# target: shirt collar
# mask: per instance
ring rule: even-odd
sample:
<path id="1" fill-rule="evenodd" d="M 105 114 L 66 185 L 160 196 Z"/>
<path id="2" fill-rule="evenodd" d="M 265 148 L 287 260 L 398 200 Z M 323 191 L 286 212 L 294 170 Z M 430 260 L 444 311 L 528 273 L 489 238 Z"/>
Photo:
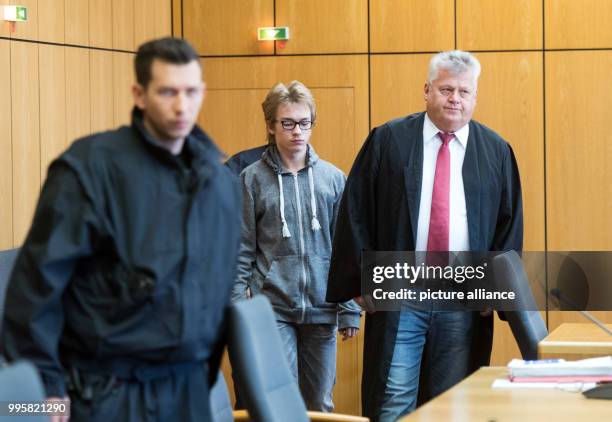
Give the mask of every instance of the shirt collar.
<path id="1" fill-rule="evenodd" d="M 438 140 L 437 134 L 441 132 L 430 119 L 426 112 L 425 115 L 423 130 L 423 136 L 424 146 L 435 139 Z M 466 148 L 469 135 L 469 122 L 454 133 L 459 142 L 463 146 L 464 150 Z"/>

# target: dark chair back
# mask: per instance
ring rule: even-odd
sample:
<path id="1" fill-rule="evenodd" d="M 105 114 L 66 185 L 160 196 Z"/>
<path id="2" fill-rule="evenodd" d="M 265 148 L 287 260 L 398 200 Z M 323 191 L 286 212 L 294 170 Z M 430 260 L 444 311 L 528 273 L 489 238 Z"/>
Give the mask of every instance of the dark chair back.
<path id="1" fill-rule="evenodd" d="M 3 410 L 8 411 L 6 402 L 18 403 L 39 402 L 45 399 L 45 394 L 41 379 L 35 367 L 30 362 L 21 361 L 11 365 L 0 367 L 0 400 L 4 401 Z M 44 415 L 26 415 L 15 418 L 21 422 L 29 422 L 48 421 L 48 416 Z"/>
<path id="2" fill-rule="evenodd" d="M 515 251 L 510 251 L 495 256 L 492 261 L 493 269 L 497 284 L 504 289 L 516 292 L 516 303 L 519 310 L 511 312 L 507 311 L 504 314 L 511 328 L 513 334 L 521 352 L 523 359 L 528 360 L 538 359 L 538 343 L 549 334 L 540 313 L 537 309 L 535 302 L 521 258 Z"/>
<path id="3" fill-rule="evenodd" d="M 9 282 L 12 271 L 13 266 L 19 250 L 18 248 L 8 250 L 0 251 L 0 331 L 1 329 L 1 323 L 3 319 L 4 311 L 5 296 L 7 287 Z"/>
<path id="4" fill-rule="evenodd" d="M 220 370 L 215 383 L 210 391 L 210 405 L 212 416 L 212 422 L 234 422 L 233 411 L 225 380 L 222 372 Z"/>
<path id="5" fill-rule="evenodd" d="M 276 319 L 268 299 L 262 295 L 258 295 L 251 299 L 238 302 L 233 305 L 230 314 L 229 356 L 236 379 L 238 390 L 252 420 L 256 422 L 308 422 L 309 420 L 298 386 L 290 372 L 276 324 Z"/>

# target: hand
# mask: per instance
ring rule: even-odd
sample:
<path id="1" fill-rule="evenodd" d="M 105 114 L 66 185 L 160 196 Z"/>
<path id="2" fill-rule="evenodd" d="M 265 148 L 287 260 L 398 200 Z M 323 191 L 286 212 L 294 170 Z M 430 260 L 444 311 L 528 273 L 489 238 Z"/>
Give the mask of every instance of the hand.
<path id="1" fill-rule="evenodd" d="M 51 416 L 50 417 L 50 421 L 53 422 L 69 422 L 69 416 L 65 415 L 62 416 L 58 415 L 53 415 Z M 70 402 L 70 397 L 66 396 L 62 398 L 58 397 L 47 397 L 48 402 L 49 401 L 66 401 Z"/>
<path id="2" fill-rule="evenodd" d="M 251 287 L 247 287 L 246 291 L 246 295 L 247 299 L 251 299 L 252 297 L 252 292 L 250 288 Z"/>
<path id="3" fill-rule="evenodd" d="M 342 341 L 344 341 L 357 335 L 359 329 L 355 327 L 347 327 L 345 328 L 339 329 L 339 333 L 342 334 Z"/>

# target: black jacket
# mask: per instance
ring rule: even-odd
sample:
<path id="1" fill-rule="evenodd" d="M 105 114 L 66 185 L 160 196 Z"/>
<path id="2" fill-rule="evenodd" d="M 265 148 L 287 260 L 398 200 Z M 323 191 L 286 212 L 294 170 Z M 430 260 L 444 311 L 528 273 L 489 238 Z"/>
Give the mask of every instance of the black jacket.
<path id="1" fill-rule="evenodd" d="M 247 167 L 262 158 L 262 154 L 266 149 L 268 145 L 263 145 L 250 149 L 241 151 L 235 154 L 226 161 L 225 165 L 233 171 L 236 175 L 240 175 L 241 172 Z"/>
<path id="2" fill-rule="evenodd" d="M 348 177 L 338 215 L 329 274 L 327 301 L 342 302 L 361 295 L 361 282 L 360 263 L 362 251 L 415 251 L 422 180 L 423 156 L 423 131 L 424 113 L 419 113 L 394 120 L 372 130 L 357 157 Z M 474 251 L 492 251 L 521 250 L 523 238 L 523 218 L 521 189 L 518 168 L 510 145 L 489 128 L 473 120 L 469 124 L 469 136 L 462 171 L 466 201 L 470 248 Z M 378 312 L 367 315 L 364 344 L 364 364 L 362 384 L 362 397 L 363 413 L 374 421 L 378 420 L 398 328 L 399 312 Z M 489 362 L 492 337 L 492 318 L 482 318 L 477 322 L 480 326 L 472 352 L 472 370 Z"/>
<path id="3" fill-rule="evenodd" d="M 141 113 L 135 108 L 132 125 L 80 139 L 52 163 L 38 203 L 33 223 L 16 263 L 7 292 L 5 320 L 2 335 L 2 349 L 10 360 L 25 358 L 34 362 L 41 371 L 48 395 L 65 396 L 64 368 L 81 360 L 95 361 L 100 367 L 112 367 L 114 362 L 155 365 L 213 359 L 219 355 L 223 316 L 234 280 L 239 241 L 241 200 L 237 179 L 220 162 L 220 153 L 206 134 L 196 127 L 187 138 L 182 156 L 174 156 L 157 144 L 144 128 Z M 217 374 L 214 361 L 210 373 Z"/>

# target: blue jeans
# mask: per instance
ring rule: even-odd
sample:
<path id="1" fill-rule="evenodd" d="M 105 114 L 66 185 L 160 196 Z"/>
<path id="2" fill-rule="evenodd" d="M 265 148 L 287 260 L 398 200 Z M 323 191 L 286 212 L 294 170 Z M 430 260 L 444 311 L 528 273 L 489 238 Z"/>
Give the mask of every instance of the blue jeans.
<path id="1" fill-rule="evenodd" d="M 293 376 L 298 384 L 307 409 L 316 411 L 329 412 L 333 411 L 332 392 L 335 383 L 336 369 L 336 336 L 337 326 L 332 324 L 297 324 L 277 320 L 277 325 L 283 345 L 288 364 Z"/>
<path id="2" fill-rule="evenodd" d="M 395 346 L 385 389 L 385 394 L 379 422 L 392 422 L 416 409 L 419 392 L 419 377 L 423 375 L 421 396 L 430 399 L 444 392 L 469 374 L 470 351 L 472 340 L 474 320 L 478 314 L 471 312 L 423 311 L 401 311 Z"/>

